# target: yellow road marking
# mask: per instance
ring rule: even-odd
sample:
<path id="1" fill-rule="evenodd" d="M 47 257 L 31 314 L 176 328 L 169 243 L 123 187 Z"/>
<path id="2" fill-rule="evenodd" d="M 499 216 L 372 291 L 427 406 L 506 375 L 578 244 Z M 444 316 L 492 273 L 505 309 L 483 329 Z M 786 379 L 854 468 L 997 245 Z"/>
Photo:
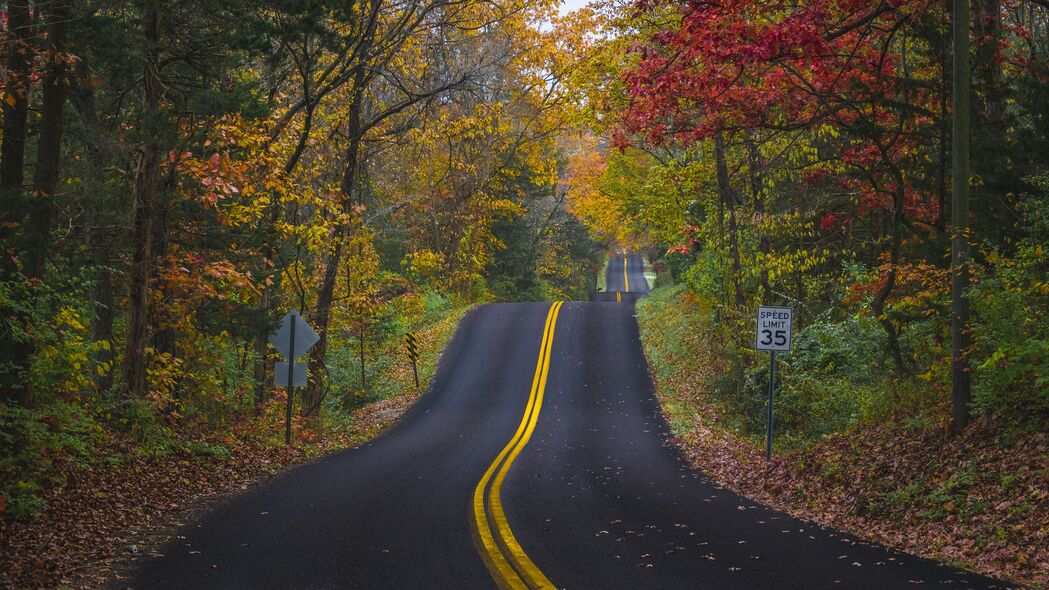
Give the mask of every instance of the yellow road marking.
<path id="1" fill-rule="evenodd" d="M 621 296 L 621 292 L 616 291 L 616 300 L 617 302 L 621 302 L 622 300 Z"/>
<path id="2" fill-rule="evenodd" d="M 627 257 L 628 256 L 624 255 L 623 260 L 624 290 L 625 292 L 629 292 L 629 283 L 627 271 Z"/>
<path id="3" fill-rule="evenodd" d="M 543 338 L 528 403 L 517 431 L 490 466 L 474 490 L 472 511 L 475 542 L 483 560 L 497 585 L 503 589 L 556 588 L 530 559 L 512 533 L 501 504 L 501 486 L 513 462 L 529 441 L 536 426 L 545 391 L 554 330 L 559 312 L 563 302 L 556 302 L 551 307 L 546 319 Z M 497 541 L 489 523 L 489 510 L 499 537 Z"/>

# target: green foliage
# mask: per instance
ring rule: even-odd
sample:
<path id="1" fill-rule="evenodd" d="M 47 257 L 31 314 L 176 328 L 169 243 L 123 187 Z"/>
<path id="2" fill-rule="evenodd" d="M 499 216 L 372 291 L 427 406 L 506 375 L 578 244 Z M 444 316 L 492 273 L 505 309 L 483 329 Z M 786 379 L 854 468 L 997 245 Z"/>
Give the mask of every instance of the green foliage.
<path id="1" fill-rule="evenodd" d="M 538 255 L 529 240 L 531 235 L 530 228 L 518 218 L 513 221 L 505 221 L 496 225 L 492 232 L 508 247 L 499 250 L 493 256 L 488 268 L 488 283 L 495 298 L 504 301 L 535 301 L 543 299 L 544 291 L 538 272 Z"/>
<path id="2" fill-rule="evenodd" d="M 401 395 L 414 388 L 403 381 L 391 378 L 391 372 L 407 358 L 404 340 L 405 332 L 443 328 L 444 338 L 450 337 L 458 319 L 470 304 L 456 304 L 448 295 L 431 291 L 396 300 L 384 310 L 368 328 L 365 337 L 365 388 L 360 388 L 360 341 L 357 331 L 343 331 L 332 336 L 332 347 L 327 356 L 326 369 L 332 395 L 326 396 L 325 420 L 337 424 L 348 424 L 350 413 L 361 406 Z M 429 350 L 421 358 L 420 382 L 423 386 L 435 367 L 426 363 L 435 361 L 437 351 Z"/>
<path id="3" fill-rule="evenodd" d="M 720 270 L 720 262 L 718 254 L 712 249 L 705 249 L 697 255 L 694 263 L 682 275 L 684 282 L 702 298 L 714 301 L 719 301 L 725 292 L 724 290 L 725 280 Z"/>
<path id="4" fill-rule="evenodd" d="M 993 272 L 984 274 L 969 295 L 974 308 L 974 410 L 982 414 L 997 408 L 1004 408 L 1017 413 L 1049 411 L 1049 325 L 1045 320 L 1049 315 L 1049 199 L 1045 191 L 1049 186 L 1049 176 L 1031 179 L 1044 190 L 1040 195 L 1027 197 L 1022 214 L 1028 232 L 1011 255 L 1001 255 L 997 249 L 989 252 L 989 259 L 994 263 Z"/>
<path id="5" fill-rule="evenodd" d="M 146 456 L 157 456 L 166 454 L 179 447 L 170 424 L 159 413 L 154 401 L 128 397 L 110 401 L 105 406 L 115 425 L 135 442 L 134 453 Z"/>
<path id="6" fill-rule="evenodd" d="M 878 325 L 868 316 L 850 315 L 839 321 L 833 321 L 827 313 L 818 317 L 794 335 L 792 351 L 785 358 L 792 373 L 804 373 L 816 377 L 827 377 L 846 380 L 854 383 L 867 384 L 880 380 L 888 368 L 882 353 L 884 347 Z"/>
<path id="7" fill-rule="evenodd" d="M 682 281 L 688 272 L 696 262 L 696 257 L 688 253 L 673 250 L 667 252 L 660 260 L 667 268 L 669 276 L 675 281 Z"/>
<path id="8" fill-rule="evenodd" d="M 528 215 L 514 218 L 497 223 L 492 232 L 506 246 L 494 254 L 487 268 L 487 280 L 495 299 L 502 301 L 538 301 L 555 299 L 584 300 L 596 289 L 596 278 L 601 258 L 601 247 L 593 240 L 579 221 L 565 213 L 560 204 L 552 203 L 553 209 L 548 211 L 540 207 Z"/>
<path id="9" fill-rule="evenodd" d="M 229 448 L 223 445 L 203 441 L 198 442 L 191 442 L 186 445 L 186 451 L 195 457 L 205 459 L 223 461 L 227 460 L 230 456 L 230 452 Z"/>
<path id="10" fill-rule="evenodd" d="M 954 472 L 944 481 L 939 485 L 930 488 L 918 498 L 911 498 L 912 501 L 917 499 L 919 505 L 924 507 L 922 515 L 927 518 L 935 520 L 941 520 L 949 514 L 957 511 L 961 508 L 973 508 L 968 506 L 968 491 L 977 480 L 977 474 L 971 464 Z"/>
<path id="11" fill-rule="evenodd" d="M 453 302 L 448 296 L 438 292 L 433 291 L 429 291 L 422 294 L 423 308 L 421 322 L 427 325 L 431 324 L 448 315 L 452 310 L 453 306 Z"/>
<path id="12" fill-rule="evenodd" d="M 40 492 L 61 479 L 63 467 L 70 465 L 83 465 L 91 463 L 97 459 L 96 453 L 106 439 L 105 432 L 99 422 L 75 405 L 62 402 L 54 402 L 34 409 L 27 409 L 8 404 L 0 404 L 0 489 L 6 501 L 10 515 L 15 518 L 26 518 L 45 508 L 46 504 L 39 496 Z"/>
<path id="13" fill-rule="evenodd" d="M 919 394 L 915 399 L 911 391 L 922 391 L 892 378 L 891 365 L 886 357 L 880 327 L 867 315 L 847 315 L 837 319 L 824 312 L 795 334 L 792 353 L 778 355 L 777 384 L 775 408 L 776 444 L 779 448 L 805 448 L 828 434 L 848 430 L 863 422 L 891 413 L 906 401 L 918 409 L 929 401 Z M 684 284 L 668 288 L 659 288 L 638 304 L 639 317 L 647 324 L 651 317 L 658 317 L 659 343 L 646 345 L 646 352 L 656 372 L 666 378 L 697 363 L 690 335 L 701 334 L 720 343 L 714 347 L 723 358 L 723 370 L 705 377 L 705 389 L 723 411 L 720 418 L 725 425 L 759 442 L 765 435 L 769 368 L 767 354 L 741 353 L 733 346 L 724 346 L 735 338 L 733 323 L 726 321 L 716 322 L 716 316 L 708 310 L 695 318 L 696 306 L 683 303 L 683 297 L 694 297 L 695 291 Z M 698 263 L 691 272 L 692 276 L 700 276 Z M 708 300 L 703 309 L 711 310 L 715 307 Z"/>
<path id="14" fill-rule="evenodd" d="M 29 283 L 20 275 L 15 275 L 12 280 L 0 281 L 0 314 L 3 318 L 5 336 L 11 341 L 29 343 L 34 355 L 34 362 L 28 374 L 19 374 L 19 386 L 28 387 L 40 400 L 65 399 L 77 395 L 91 384 L 90 362 L 98 346 L 88 342 L 88 314 L 84 308 L 84 298 L 92 286 L 85 268 L 80 271 L 48 283 Z M 14 359 L 4 358 L 0 362 L 10 366 Z"/>

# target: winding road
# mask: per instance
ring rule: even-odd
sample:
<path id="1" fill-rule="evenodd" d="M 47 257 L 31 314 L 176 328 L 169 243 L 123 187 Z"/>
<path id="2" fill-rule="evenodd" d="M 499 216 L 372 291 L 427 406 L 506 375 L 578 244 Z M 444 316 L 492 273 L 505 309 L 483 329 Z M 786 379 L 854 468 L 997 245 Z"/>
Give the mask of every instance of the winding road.
<path id="1" fill-rule="evenodd" d="M 610 291 L 594 295 L 603 302 L 492 304 L 469 313 L 447 348 L 430 388 L 394 428 L 372 442 L 290 470 L 272 480 L 228 500 L 197 523 L 185 527 L 160 557 L 146 561 L 126 587 L 138 589 L 521 588 L 623 589 L 786 589 L 1005 588 L 1004 584 L 931 561 L 898 553 L 760 506 L 716 484 L 689 467 L 672 445 L 650 383 L 631 300 L 647 291 L 640 256 L 612 257 L 607 272 Z"/>

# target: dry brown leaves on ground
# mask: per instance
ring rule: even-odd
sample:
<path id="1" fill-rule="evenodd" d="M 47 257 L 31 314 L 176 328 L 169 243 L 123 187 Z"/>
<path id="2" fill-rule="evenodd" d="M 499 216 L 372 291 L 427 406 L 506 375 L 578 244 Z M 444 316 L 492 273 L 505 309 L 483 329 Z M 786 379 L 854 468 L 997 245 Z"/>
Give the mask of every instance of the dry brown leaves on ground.
<path id="1" fill-rule="evenodd" d="M 233 448 L 227 460 L 196 457 L 181 453 L 162 458 L 132 459 L 117 466 L 70 469 L 65 475 L 65 485 L 50 491 L 46 498 L 49 508 L 31 521 L 5 523 L 0 538 L 0 560 L 3 564 L 0 586 L 14 589 L 71 587 L 96 587 L 102 585 L 122 562 L 145 550 L 141 540 L 149 530 L 178 523 L 192 499 L 240 489 L 288 465 L 302 460 L 307 455 L 301 450 L 242 444 Z"/>

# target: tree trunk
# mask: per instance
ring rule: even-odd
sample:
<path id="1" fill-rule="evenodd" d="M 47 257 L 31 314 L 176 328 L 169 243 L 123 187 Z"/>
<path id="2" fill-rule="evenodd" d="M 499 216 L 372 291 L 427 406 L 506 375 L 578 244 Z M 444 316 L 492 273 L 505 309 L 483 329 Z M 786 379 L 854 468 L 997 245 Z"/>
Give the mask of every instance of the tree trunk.
<path id="1" fill-rule="evenodd" d="M 28 97 L 30 86 L 30 27 L 29 2 L 20 0 L 11 0 L 7 4 L 9 38 L 6 49 L 7 83 L 3 100 L 3 136 L 0 146 L 0 213 L 5 223 L 0 225 L 5 244 L 14 244 L 13 235 L 8 224 L 18 227 L 21 223 L 24 210 L 23 189 L 28 107 Z M 14 261 L 4 256 L 2 268 L 10 273 L 15 271 Z"/>
<path id="2" fill-rule="evenodd" d="M 360 384 L 362 396 L 366 395 L 366 379 L 365 346 L 366 328 L 363 310 L 360 315 L 360 331 L 359 346 L 360 368 Z"/>
<path id="3" fill-rule="evenodd" d="M 110 242 L 102 228 L 106 224 L 104 192 L 108 189 L 101 177 L 107 161 L 101 145 L 97 138 L 104 135 L 97 117 L 94 92 L 90 82 L 91 75 L 85 59 L 81 58 L 77 65 L 77 82 L 70 90 L 69 99 L 78 114 L 85 133 L 85 155 L 86 167 L 83 172 L 82 199 L 88 206 L 87 244 L 94 270 L 94 284 L 91 291 L 92 314 L 90 327 L 91 339 L 96 347 L 92 370 L 96 390 L 101 392 L 111 390 L 113 386 L 115 351 L 113 339 L 115 312 L 114 290 L 111 266 Z"/>
<path id="4" fill-rule="evenodd" d="M 66 1 L 53 3 L 46 17 L 49 22 L 46 52 L 49 59 L 43 84 L 36 167 L 31 197 L 26 200 L 27 218 L 22 234 L 20 251 L 23 263 L 22 271 L 25 278 L 31 282 L 27 285 L 29 300 L 36 298 L 36 282 L 43 280 L 52 223 L 55 193 L 58 185 L 64 122 L 64 106 L 66 98 L 66 70 L 64 58 L 70 8 Z M 16 369 L 22 376 L 29 372 L 36 347 L 32 340 L 24 339 L 11 342 L 12 353 L 10 357 L 15 363 Z M 33 402 L 33 391 L 22 377 L 21 404 L 30 407 Z"/>
<path id="5" fill-rule="evenodd" d="M 303 392 L 302 415 L 313 416 L 319 411 L 324 395 L 324 376 L 327 345 L 327 335 L 343 243 L 351 229 L 347 224 L 341 224 L 333 233 L 332 240 L 334 247 L 327 261 L 323 280 L 312 319 L 320 338 L 310 352 L 309 367 L 309 381 Z M 354 93 L 349 106 L 348 139 L 344 172 L 341 184 L 344 214 L 351 215 L 354 208 L 354 191 L 360 163 L 360 149 L 363 138 L 362 112 L 367 81 L 366 70 L 362 67 L 354 79 Z"/>
<path id="6" fill-rule="evenodd" d="M 885 304 L 894 289 L 897 276 L 897 266 L 899 262 L 902 242 L 905 189 L 904 180 L 900 171 L 895 170 L 897 185 L 893 193 L 894 209 L 892 214 L 891 229 L 890 264 L 884 284 L 872 300 L 870 305 L 875 314 L 876 320 L 886 333 L 887 345 L 893 360 L 896 373 L 902 376 L 909 373 L 905 364 L 899 342 L 898 332 L 895 326 L 885 312 Z"/>
<path id="7" fill-rule="evenodd" d="M 951 324 L 952 344 L 952 432 L 961 433 L 970 420 L 971 378 L 968 355 L 971 342 L 970 319 L 970 306 L 967 293 L 969 278 L 969 238 L 970 116 L 969 11 L 968 0 L 953 0 L 952 22 L 953 26 L 954 74 L 952 170 L 952 320 Z"/>
<path id="8" fill-rule="evenodd" d="M 746 143 L 748 155 L 748 166 L 752 195 L 753 195 L 755 211 L 761 219 L 761 225 L 766 226 L 764 219 L 765 209 L 765 196 L 762 187 L 762 180 L 758 170 L 760 162 L 760 153 L 756 142 L 752 139 L 748 139 Z M 770 249 L 770 244 L 767 236 L 763 230 L 759 236 L 758 247 L 762 257 L 761 280 L 763 292 L 763 301 L 767 304 L 772 302 L 772 291 L 769 277 L 768 260 Z"/>
<path id="9" fill-rule="evenodd" d="M 145 350 L 149 323 L 149 292 L 150 268 L 153 260 L 151 243 L 155 213 L 159 172 L 159 130 L 154 119 L 159 109 L 162 89 L 159 77 L 159 13 L 155 0 L 150 0 L 142 10 L 142 23 L 145 40 L 143 77 L 144 87 L 142 125 L 146 132 L 146 140 L 142 147 L 134 184 L 134 216 L 132 240 L 134 250 L 130 279 L 128 332 L 124 368 L 126 396 L 143 396 L 147 390 Z"/>
<path id="10" fill-rule="evenodd" d="M 175 329 L 171 327 L 168 308 L 174 303 L 174 298 L 163 282 L 161 273 L 165 268 L 169 252 L 168 227 L 168 204 L 162 196 L 166 193 L 162 189 L 157 195 L 152 230 L 150 276 L 150 285 L 157 290 L 161 301 L 160 308 L 152 310 L 151 317 L 153 348 L 157 353 L 168 354 L 173 356 L 177 355 L 177 334 Z M 157 300 L 157 294 L 152 297 Z"/>
<path id="11" fill-rule="evenodd" d="M 938 143 L 937 180 L 937 192 L 938 196 L 937 215 L 935 226 L 940 238 L 946 235 L 947 228 L 946 215 L 946 203 L 948 199 L 948 169 L 950 130 L 951 123 L 948 112 L 950 95 L 949 80 L 949 62 L 947 42 L 944 38 L 939 54 L 940 68 L 939 92 L 940 116 L 938 123 L 939 132 Z"/>
<path id="12" fill-rule="evenodd" d="M 309 369 L 309 380 L 303 392 L 303 403 L 302 414 L 313 417 L 319 411 L 324 395 L 324 376 L 327 345 L 327 335 L 338 269 L 343 243 L 351 228 L 344 222 L 333 233 L 334 248 L 328 260 L 322 285 L 319 293 L 313 318 L 319 337 L 317 344 L 310 350 Z M 341 183 L 342 205 L 345 214 L 351 218 L 354 208 L 354 194 L 360 162 L 360 149 L 366 127 L 363 120 L 363 111 L 365 95 L 371 74 L 362 62 L 353 77 L 353 95 L 349 106 L 348 137 L 344 172 Z M 378 21 L 379 0 L 372 0 L 370 4 L 368 22 L 355 52 L 362 60 L 366 59 L 374 43 Z"/>
<path id="13" fill-rule="evenodd" d="M 325 273 L 312 318 L 313 326 L 319 335 L 319 339 L 315 346 L 310 349 L 309 360 L 309 380 L 303 391 L 302 415 L 314 417 L 319 410 L 324 396 L 324 378 L 326 367 L 327 336 L 334 295 L 334 288 L 345 235 L 345 226 L 340 226 L 332 235 L 334 247 L 326 263 Z"/>
<path id="14" fill-rule="evenodd" d="M 36 167 L 33 190 L 24 242 L 26 255 L 25 272 L 28 279 L 42 278 L 50 237 L 54 207 L 54 197 L 58 186 L 64 123 L 64 109 L 67 93 L 65 80 L 67 73 L 64 57 L 71 8 L 67 0 L 52 2 L 48 16 L 49 24 L 47 53 L 50 58 L 43 84 L 42 101 Z"/>
<path id="15" fill-rule="evenodd" d="M 732 279 L 734 290 L 736 312 L 742 312 L 745 301 L 741 283 L 741 262 L 739 244 L 735 197 L 730 184 L 725 153 L 725 145 L 723 133 L 719 131 L 715 136 L 715 150 L 717 173 L 717 183 L 720 196 L 722 201 L 728 209 L 729 215 L 728 229 L 730 253 L 732 260 Z"/>
<path id="16" fill-rule="evenodd" d="M 273 363 L 269 355 L 269 334 L 261 332 L 255 335 L 254 344 L 255 358 L 254 375 L 256 383 L 255 401 L 257 410 L 261 411 L 268 398 L 268 392 L 272 389 L 273 381 L 271 368 Z M 308 69 L 303 72 L 303 91 L 305 99 L 305 111 L 303 127 L 295 148 L 283 166 L 284 174 L 291 175 L 296 168 L 308 144 L 312 131 L 315 106 L 311 92 L 311 71 Z M 264 286 L 260 306 L 265 318 L 272 316 L 277 303 L 282 272 L 278 271 L 272 274 L 271 281 Z M 282 204 L 275 194 L 269 210 L 268 223 L 262 230 L 272 232 L 280 219 L 282 211 Z M 266 259 L 272 261 L 276 259 L 277 249 L 272 242 L 279 237 L 271 234 L 271 240 L 267 240 L 263 247 Z"/>
<path id="17" fill-rule="evenodd" d="M 273 387 L 272 367 L 273 363 L 269 351 L 269 334 L 261 330 L 254 338 L 255 362 L 254 374 L 256 382 L 256 400 L 257 408 L 260 412 L 268 399 L 268 392 Z M 277 303 L 282 273 L 278 270 L 272 273 L 269 283 L 264 285 L 260 305 L 264 317 L 272 317 Z M 278 239 L 273 230 L 280 218 L 282 207 L 278 199 L 274 197 L 269 214 L 269 225 L 264 229 L 270 232 L 271 237 L 264 246 L 267 260 L 275 261 L 277 250 L 273 243 Z M 266 276 L 267 268 L 262 274 Z"/>
<path id="18" fill-rule="evenodd" d="M 273 385 L 271 374 L 272 374 L 269 347 L 269 334 L 260 330 L 255 336 L 253 346 L 255 356 L 254 363 L 255 393 L 256 412 L 261 412 L 269 397 L 268 393 Z M 277 281 L 271 281 L 271 284 L 264 286 L 260 307 L 268 318 L 276 303 L 277 290 L 275 286 Z"/>
<path id="19" fill-rule="evenodd" d="M 978 80 L 983 89 L 983 97 L 979 104 L 982 117 L 988 123 L 992 132 L 1003 137 L 1005 133 L 1004 123 L 1006 114 L 1006 97 L 1002 66 L 1000 43 L 1002 31 L 1001 22 L 1001 0 L 975 0 L 973 4 L 977 10 L 974 26 L 977 37 L 981 40 L 978 47 Z M 959 49 L 955 38 L 955 50 Z"/>
<path id="20" fill-rule="evenodd" d="M 23 224 L 25 207 L 23 191 L 29 85 L 31 24 L 28 2 L 13 0 L 7 3 L 9 37 L 7 47 L 7 85 L 3 103 L 3 136 L 0 145 L 0 248 L 6 249 L 18 243 L 18 230 Z M 29 319 L 18 309 L 11 315 L 6 314 L 0 327 L 0 402 L 13 401 L 27 407 L 31 402 L 31 395 L 26 385 L 25 373 L 28 367 L 24 349 L 31 345 L 14 335 L 23 332 Z M 18 256 L 17 252 L 0 252 L 0 280 L 23 282 L 18 276 Z"/>

